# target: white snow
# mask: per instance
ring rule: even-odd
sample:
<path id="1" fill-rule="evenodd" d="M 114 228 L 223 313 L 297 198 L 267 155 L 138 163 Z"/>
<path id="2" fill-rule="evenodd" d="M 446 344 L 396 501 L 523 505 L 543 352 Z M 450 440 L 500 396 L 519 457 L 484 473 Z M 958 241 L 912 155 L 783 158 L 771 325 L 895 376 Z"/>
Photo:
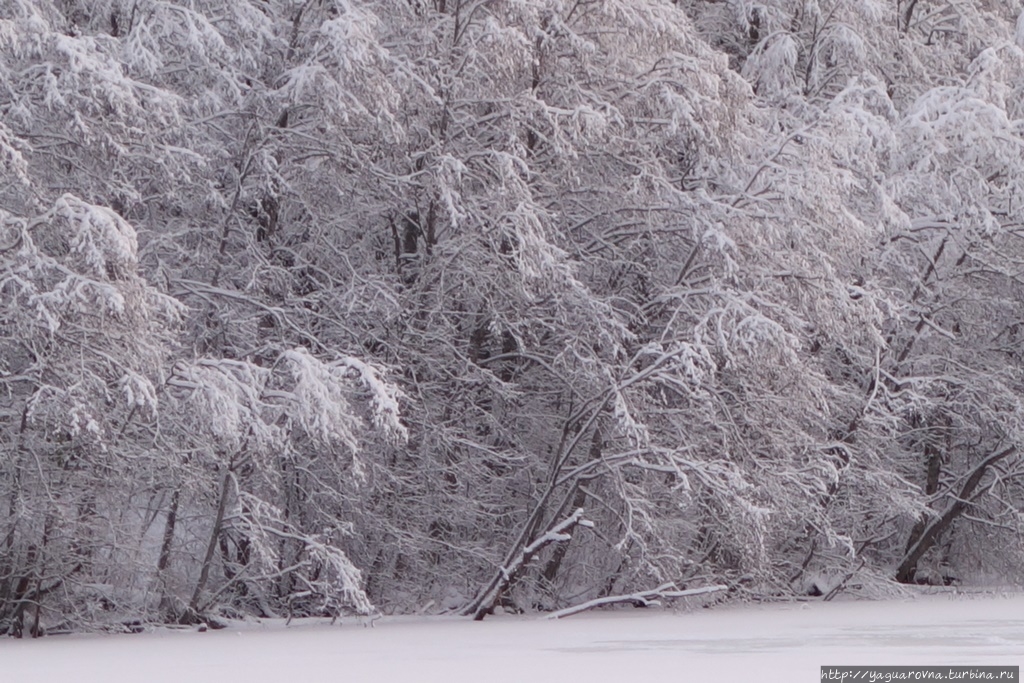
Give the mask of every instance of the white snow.
<path id="1" fill-rule="evenodd" d="M 499 616 L 480 623 L 460 618 L 383 618 L 370 625 L 368 620 L 352 619 L 341 625 L 247 625 L 219 631 L 165 631 L 132 636 L 59 636 L 36 640 L 0 641 L 0 678 L 7 680 L 99 682 L 116 681 L 236 681 L 249 682 L 390 681 L 499 683 L 509 681 L 588 681 L 817 681 L 823 665 L 1020 665 L 1024 660 L 1024 595 L 938 596 L 884 602 L 808 603 L 764 606 L 737 606 L 677 613 L 670 610 L 626 609 L 608 613 L 589 613 L 557 621 L 533 617 Z"/>

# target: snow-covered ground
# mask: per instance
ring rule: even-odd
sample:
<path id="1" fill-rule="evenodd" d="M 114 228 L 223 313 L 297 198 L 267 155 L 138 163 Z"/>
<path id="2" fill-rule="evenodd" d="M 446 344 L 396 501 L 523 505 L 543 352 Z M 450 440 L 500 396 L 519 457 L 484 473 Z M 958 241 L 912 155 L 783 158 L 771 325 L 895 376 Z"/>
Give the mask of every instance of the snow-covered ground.
<path id="1" fill-rule="evenodd" d="M 818 681 L 820 665 L 1024 665 L 1024 595 L 1003 595 L 935 596 L 880 602 L 821 602 L 764 606 L 735 606 L 689 612 L 629 609 L 607 613 L 586 613 L 555 622 L 535 617 L 500 616 L 480 623 L 448 618 L 380 619 L 371 627 L 356 619 L 337 626 L 254 625 L 207 632 L 166 631 L 139 635 L 50 637 L 37 640 L 0 640 L 0 680 L 53 682 L 146 681 L 160 682 L 207 681 L 225 682 L 420 681 L 494 683 L 509 681 L 764 681 Z"/>

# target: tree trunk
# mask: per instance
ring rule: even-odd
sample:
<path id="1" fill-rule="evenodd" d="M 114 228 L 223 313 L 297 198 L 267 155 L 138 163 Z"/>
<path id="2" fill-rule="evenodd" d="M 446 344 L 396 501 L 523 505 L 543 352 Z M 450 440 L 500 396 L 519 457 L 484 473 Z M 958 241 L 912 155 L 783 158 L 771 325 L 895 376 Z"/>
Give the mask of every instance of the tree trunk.
<path id="1" fill-rule="evenodd" d="M 175 618 L 175 608 L 163 582 L 164 574 L 170 563 L 171 551 L 175 532 L 180 496 L 180 487 L 173 492 L 169 509 L 167 515 L 157 566 L 158 581 L 160 582 L 161 597 L 159 609 L 162 616 L 169 620 Z"/>
<path id="2" fill-rule="evenodd" d="M 553 584 L 569 546 L 569 541 L 557 545 L 553 551 L 551 556 L 542 573 L 543 579 L 549 587 Z M 600 459 L 602 455 L 602 446 L 603 442 L 601 430 L 598 426 L 593 432 L 589 454 L 589 461 L 595 461 Z M 576 479 L 571 486 L 573 491 L 571 509 L 582 509 L 586 501 L 586 495 L 580 479 Z"/>
<path id="3" fill-rule="evenodd" d="M 201 572 L 189 604 L 189 617 L 194 618 L 198 616 L 199 600 L 208 580 L 211 567 L 222 528 L 232 476 L 230 468 L 223 475 L 217 511 L 207 548 L 201 568 Z"/>
<path id="4" fill-rule="evenodd" d="M 927 476 L 925 492 L 929 498 L 935 495 L 938 490 L 939 479 L 941 472 L 941 452 L 932 445 L 925 445 L 925 452 L 927 459 Z M 927 527 L 928 521 L 927 516 L 922 516 L 912 530 L 905 548 L 905 552 L 909 552 L 919 540 Z"/>
<path id="5" fill-rule="evenodd" d="M 918 563 L 925 554 L 935 546 L 942 533 L 966 510 L 989 468 L 998 462 L 1016 453 L 1018 448 L 1012 446 L 990 455 L 977 465 L 964 482 L 954 501 L 941 516 L 933 518 L 926 524 L 918 539 L 908 549 L 896 572 L 896 581 L 903 583 L 913 583 Z"/>

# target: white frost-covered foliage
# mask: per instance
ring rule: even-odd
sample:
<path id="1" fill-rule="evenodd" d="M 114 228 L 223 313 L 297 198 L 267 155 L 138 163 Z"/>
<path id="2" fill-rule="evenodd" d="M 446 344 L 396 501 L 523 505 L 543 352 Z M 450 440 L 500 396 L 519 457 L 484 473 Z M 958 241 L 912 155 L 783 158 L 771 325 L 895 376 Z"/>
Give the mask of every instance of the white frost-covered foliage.
<path id="1" fill-rule="evenodd" d="M 744 68 L 743 74 L 752 84 L 760 95 L 768 97 L 786 95 L 797 87 L 799 75 L 796 71 L 799 57 L 799 47 L 794 38 L 788 34 L 782 33 L 759 44 L 747 59 Z"/>
<path id="2" fill-rule="evenodd" d="M 87 626 L 255 615 L 336 615 L 343 611 L 455 609 L 480 617 L 495 607 L 555 609 L 671 583 L 728 582 L 734 595 L 779 596 L 812 589 L 826 575 L 830 589 L 880 591 L 888 581 L 977 569 L 1020 531 L 1022 410 L 1019 209 L 1024 196 L 1024 62 L 1016 1 L 932 4 L 858 0 L 610 0 L 578 3 L 559 0 L 323 0 L 14 0 L 0 20 L 0 544 L 0 628 L 20 632 Z M 593 526 L 572 522 L 577 508 Z"/>
<path id="3" fill-rule="evenodd" d="M 176 409 L 183 417 L 210 474 L 224 482 L 213 501 L 218 511 L 209 545 L 219 545 L 223 576 L 218 587 L 201 578 L 187 609 L 174 612 L 181 618 L 198 618 L 197 613 L 220 610 L 230 613 L 254 609 L 263 614 L 337 614 L 348 607 L 367 614 L 374 608 L 363 589 L 361 575 L 339 544 L 344 541 L 343 504 L 366 481 L 366 467 L 359 450 L 369 422 L 389 441 L 402 441 L 406 435 L 399 421 L 396 389 L 384 381 L 380 370 L 350 357 L 331 364 L 321 361 L 302 348 L 284 350 L 270 367 L 230 359 L 205 359 L 176 365 L 169 381 Z M 373 393 L 364 411 L 355 407 L 367 388 Z M 274 577 L 273 588 L 264 584 L 245 573 Z M 179 484 L 186 489 L 204 486 L 202 479 Z M 292 488 L 312 485 L 325 489 L 315 493 Z M 296 509 L 299 494 L 311 505 Z"/>
<path id="4" fill-rule="evenodd" d="M 371 394 L 371 415 L 375 426 L 396 441 L 405 442 L 408 437 L 408 430 L 401 422 L 399 400 L 402 396 L 400 389 L 394 385 L 386 382 L 379 369 L 354 357 L 344 357 L 331 365 L 343 371 L 351 378 L 358 378 L 362 385 Z"/>
<path id="5" fill-rule="evenodd" d="M 186 391 L 188 404 L 195 413 L 196 428 L 213 436 L 225 451 L 252 448 L 259 451 L 279 449 L 290 438 L 308 439 L 321 447 L 339 446 L 351 453 L 359 449 L 359 430 L 364 425 L 349 400 L 358 389 L 365 388 L 371 392 L 369 411 L 372 423 L 386 434 L 402 441 L 407 434 L 399 419 L 398 390 L 383 380 L 380 370 L 354 358 L 347 357 L 338 362 L 324 363 L 301 347 L 282 352 L 273 367 L 267 368 L 251 363 L 225 359 L 200 359 L 194 363 L 177 365 L 168 385 Z"/>
<path id="6" fill-rule="evenodd" d="M 136 499 L 180 498 L 180 491 L 202 492 L 226 468 L 236 486 L 223 488 L 219 504 L 235 511 L 221 520 L 217 535 L 256 550 L 264 570 L 287 578 L 313 609 L 334 614 L 349 606 L 365 613 L 373 609 L 361 586 L 361 575 L 337 544 L 341 535 L 324 531 L 340 524 L 329 516 L 309 531 L 275 505 L 279 484 L 278 456 L 294 462 L 324 450 L 323 456 L 303 467 L 344 490 L 344 479 L 362 480 L 362 465 L 356 457 L 364 421 L 352 401 L 369 392 L 366 414 L 379 431 L 398 441 L 406 436 L 398 415 L 398 390 L 384 381 L 381 370 L 352 358 L 326 364 L 300 348 L 285 351 L 271 368 L 229 359 L 170 362 L 175 329 L 187 311 L 180 302 L 151 288 L 138 274 L 136 233 L 131 225 L 111 210 L 64 194 L 44 213 L 27 219 L 0 213 L 2 252 L 0 324 L 4 330 L 2 376 L 5 396 L 0 413 L 6 425 L 4 479 L 12 513 L 2 518 L 9 553 L 1 567 L 0 616 L 5 629 L 16 634 L 36 627 L 29 617 L 29 606 L 41 613 L 41 623 L 83 625 L 95 620 L 95 594 L 75 588 L 82 574 L 92 582 L 116 581 L 124 566 L 106 564 L 101 558 L 112 557 L 138 574 L 132 583 L 160 569 L 160 583 L 186 580 L 198 561 L 187 547 L 175 552 L 171 518 L 159 564 L 141 509 Z M 140 615 L 155 607 L 116 586 L 105 597 Z M 25 584 L 23 578 L 39 571 L 40 551 L 50 560 L 50 583 Z M 144 544 L 131 554 L 124 544 L 137 535 Z M 174 592 L 163 586 L 161 601 L 174 606 Z M 284 569 L 282 553 L 288 543 L 295 545 Z M 268 596 L 259 603 L 266 613 L 275 611 Z M 168 565 L 179 566 L 176 580 L 165 571 Z M 192 601 L 208 610 L 219 603 Z M 190 501 L 182 509 L 199 509 Z M 286 598 L 291 610 L 295 595 Z"/>
<path id="7" fill-rule="evenodd" d="M 0 409 L 4 455 L 0 473 L 9 505 L 0 520 L 7 542 L 0 568 L 0 623 L 5 631 L 20 633 L 26 626 L 27 606 L 48 605 L 50 622 L 58 614 L 74 622 L 90 611 L 89 597 L 70 582 L 74 575 L 90 575 L 90 581 L 103 582 L 94 560 L 116 553 L 123 540 L 120 528 L 100 521 L 138 492 L 134 477 L 153 475 L 159 467 L 143 442 L 135 440 L 135 426 L 155 421 L 160 404 L 157 390 L 173 331 L 186 311 L 179 302 L 153 289 L 138 275 L 135 229 L 111 211 L 66 194 L 39 215 L 20 217 L 0 210 L 0 292 L 0 327 L 5 331 L 0 346 L 0 384 L 4 389 Z M 33 583 L 24 582 L 27 575 L 41 577 Z M 118 472 L 124 479 L 111 478 L 108 472 Z"/>

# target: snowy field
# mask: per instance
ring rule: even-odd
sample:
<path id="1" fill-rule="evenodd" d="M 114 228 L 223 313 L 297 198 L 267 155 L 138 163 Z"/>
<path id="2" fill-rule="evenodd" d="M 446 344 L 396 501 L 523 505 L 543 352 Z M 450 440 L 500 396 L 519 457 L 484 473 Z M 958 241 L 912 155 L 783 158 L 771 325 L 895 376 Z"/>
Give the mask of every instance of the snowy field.
<path id="1" fill-rule="evenodd" d="M 682 612 L 629 609 L 608 613 L 586 613 L 555 622 L 535 617 L 500 616 L 481 623 L 449 618 L 380 619 L 371 627 L 356 619 L 341 625 L 268 626 L 250 625 L 213 632 L 167 631 L 137 635 L 48 637 L 38 640 L 0 640 L 0 681 L 80 682 L 107 681 L 216 681 L 220 682 L 417 681 L 493 683 L 509 681 L 622 681 L 818 681 L 820 665 L 1024 665 L 1024 595 L 1005 595 L 935 596 L 883 602 L 844 602 L 730 607 Z"/>

